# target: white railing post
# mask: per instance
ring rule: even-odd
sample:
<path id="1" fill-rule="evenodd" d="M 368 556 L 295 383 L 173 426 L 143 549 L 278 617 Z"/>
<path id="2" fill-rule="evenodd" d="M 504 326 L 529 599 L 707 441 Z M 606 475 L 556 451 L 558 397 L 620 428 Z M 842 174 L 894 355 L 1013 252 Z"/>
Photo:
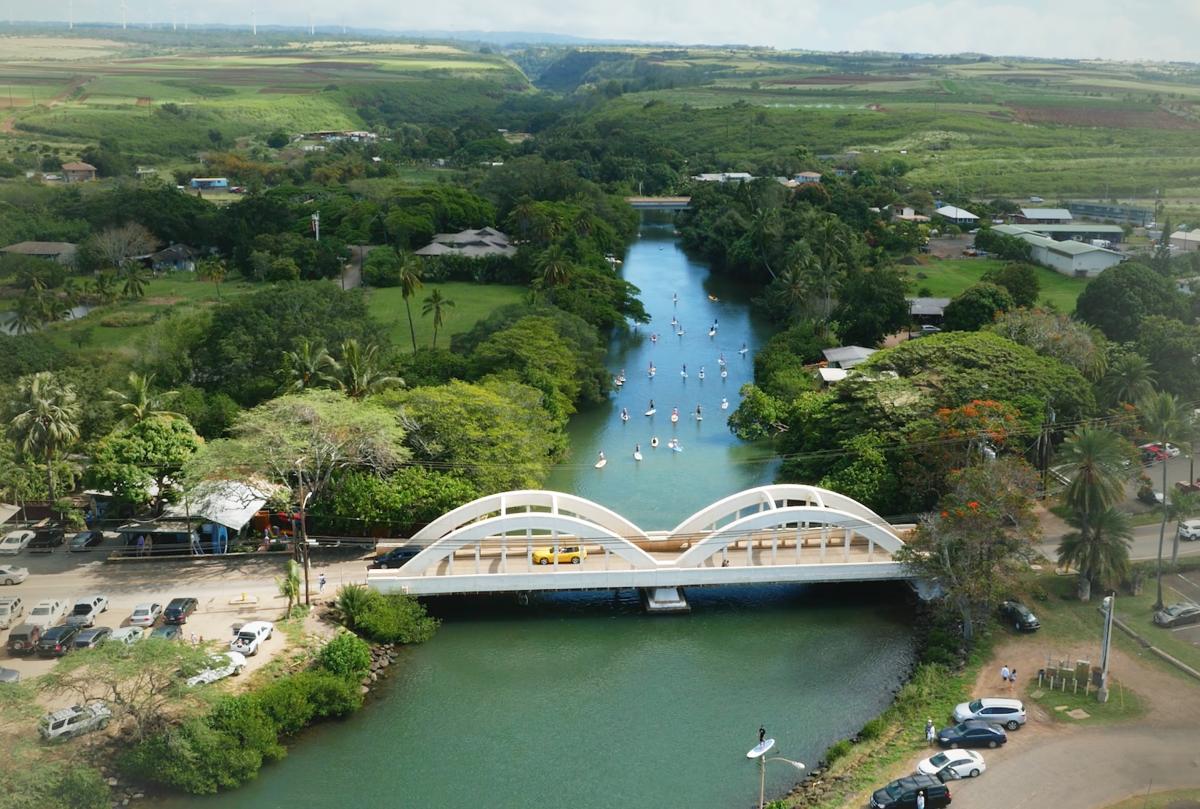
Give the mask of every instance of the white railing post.
<path id="1" fill-rule="evenodd" d="M 844 561 L 849 562 L 850 552 L 850 545 L 853 533 L 849 527 L 843 529 L 843 555 Z"/>
<path id="2" fill-rule="evenodd" d="M 826 556 L 826 550 L 828 542 L 829 525 L 822 525 L 820 531 L 820 547 L 819 558 L 820 562 L 824 563 Z"/>
<path id="3" fill-rule="evenodd" d="M 482 539 L 475 543 L 474 553 L 475 567 L 475 572 L 477 575 L 481 573 L 480 567 L 481 561 L 481 551 Z"/>
<path id="4" fill-rule="evenodd" d="M 532 528 L 527 528 L 525 532 L 526 538 L 526 549 L 527 571 L 532 571 L 533 567 L 532 556 L 533 551 L 532 548 Z"/>

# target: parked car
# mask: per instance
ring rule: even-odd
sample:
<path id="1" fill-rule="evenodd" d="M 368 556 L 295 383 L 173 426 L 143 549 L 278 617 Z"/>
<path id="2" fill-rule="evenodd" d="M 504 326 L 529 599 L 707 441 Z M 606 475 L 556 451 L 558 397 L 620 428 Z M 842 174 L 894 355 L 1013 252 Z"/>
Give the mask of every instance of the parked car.
<path id="1" fill-rule="evenodd" d="M 1040 622 L 1034 613 L 1021 602 L 1013 600 L 1001 602 L 999 609 L 1001 616 L 1018 631 L 1037 631 L 1040 627 Z"/>
<path id="2" fill-rule="evenodd" d="M 182 624 L 186 623 L 187 617 L 197 610 L 198 606 L 198 599 L 187 597 L 182 598 L 176 598 L 170 601 L 163 614 L 163 620 L 165 624 Z"/>
<path id="3" fill-rule="evenodd" d="M 915 337 L 923 337 L 941 333 L 942 329 L 936 325 L 925 324 L 920 327 L 919 332 L 916 332 Z"/>
<path id="4" fill-rule="evenodd" d="M 45 629 L 37 646 L 37 652 L 39 656 L 46 657 L 62 656 L 71 650 L 73 642 L 82 629 L 78 626 L 66 624 Z"/>
<path id="5" fill-rule="evenodd" d="M 112 629 L 108 627 L 93 627 L 95 628 L 85 629 L 78 634 L 74 640 L 74 647 L 77 649 L 84 649 L 93 648 L 111 637 L 113 633 Z"/>
<path id="6" fill-rule="evenodd" d="M 7 642 L 7 648 L 10 654 L 17 655 L 31 654 L 35 651 L 42 634 L 43 629 L 41 625 L 24 623 L 14 627 L 10 632 Z"/>
<path id="7" fill-rule="evenodd" d="M 182 638 L 182 629 L 177 625 L 166 624 L 155 629 L 150 634 L 150 638 L 164 639 L 169 640 L 178 640 Z"/>
<path id="8" fill-rule="evenodd" d="M 580 564 L 587 555 L 586 550 L 581 547 L 570 546 L 568 547 L 560 547 L 557 554 L 557 564 Z M 535 548 L 532 555 L 533 564 L 548 565 L 555 561 L 555 554 L 552 547 Z"/>
<path id="9" fill-rule="evenodd" d="M 254 621 L 244 625 L 238 629 L 230 643 L 230 650 L 251 656 L 258 654 L 261 643 L 271 637 L 274 627 L 273 623 L 265 621 Z"/>
<path id="10" fill-rule="evenodd" d="M 60 621 L 66 613 L 66 604 L 60 601 L 50 599 L 38 602 L 30 611 L 26 620 L 29 623 L 37 624 L 43 628 L 52 626 Z"/>
<path id="11" fill-rule="evenodd" d="M 97 617 L 108 609 L 108 599 L 101 595 L 91 595 L 77 600 L 66 620 L 68 624 L 84 627 L 89 627 L 93 626 Z"/>
<path id="12" fill-rule="evenodd" d="M 27 568 L 18 567 L 11 565 L 0 565 L 0 584 L 7 585 L 13 585 L 21 583 L 27 579 L 29 572 Z"/>
<path id="13" fill-rule="evenodd" d="M 10 627 L 18 617 L 24 614 L 24 603 L 21 597 L 17 596 L 13 597 L 6 597 L 0 598 L 0 629 L 5 629 Z"/>
<path id="14" fill-rule="evenodd" d="M 142 639 L 148 635 L 147 630 L 141 626 L 128 626 L 114 629 L 109 637 L 110 640 L 130 645 Z"/>
<path id="15" fill-rule="evenodd" d="M 11 683 L 15 684 L 20 682 L 20 674 L 18 670 L 0 667 L 0 684 Z"/>
<path id="16" fill-rule="evenodd" d="M 186 680 L 186 684 L 190 687 L 212 683 L 230 676 L 237 675 L 246 665 L 245 656 L 237 652 L 232 651 L 214 655 L 210 659 L 210 666 Z"/>
<path id="17" fill-rule="evenodd" d="M 404 545 L 391 549 L 386 553 L 375 558 L 369 565 L 369 569 L 387 569 L 400 567 L 417 555 L 423 548 L 419 545 Z"/>
<path id="18" fill-rule="evenodd" d="M 1160 461 L 1165 461 L 1170 457 L 1166 450 L 1157 444 L 1150 443 L 1139 446 L 1139 451 L 1141 459 L 1144 464 L 1148 464 Z"/>
<path id="19" fill-rule="evenodd" d="M 74 706 L 56 711 L 43 716 L 39 723 L 39 733 L 47 740 L 51 740 L 76 736 L 106 727 L 111 717 L 111 712 L 103 702 L 95 702 L 85 706 Z"/>
<path id="20" fill-rule="evenodd" d="M 162 614 L 163 610 L 162 605 L 155 603 L 145 603 L 136 605 L 129 619 L 129 624 L 133 626 L 148 627 L 153 626 Z"/>
<path id="21" fill-rule="evenodd" d="M 1181 541 L 1191 541 L 1200 540 L 1200 520 L 1186 520 L 1180 524 L 1178 530 L 1178 535 Z"/>
<path id="22" fill-rule="evenodd" d="M 75 534 L 70 541 L 68 549 L 71 552 L 83 552 L 99 545 L 103 542 L 104 537 L 102 532 L 97 530 L 89 530 L 80 532 Z"/>
<path id="23" fill-rule="evenodd" d="M 26 548 L 36 535 L 34 531 L 22 529 L 10 532 L 4 535 L 3 539 L 0 539 L 0 554 L 14 555 Z"/>
<path id="24" fill-rule="evenodd" d="M 926 809 L 940 809 L 951 804 L 951 796 L 949 788 L 934 776 L 919 774 L 901 778 L 891 782 L 886 786 L 874 792 L 870 802 L 871 809 L 911 809 L 916 806 L 918 792 L 924 792 Z"/>
<path id="25" fill-rule="evenodd" d="M 940 730 L 937 739 L 940 747 L 947 748 L 986 747 L 995 748 L 1007 742 L 1007 734 L 1002 726 L 982 720 L 960 721 L 957 725 Z"/>
<path id="26" fill-rule="evenodd" d="M 1200 605 L 1189 603 L 1176 603 L 1156 612 L 1153 617 L 1154 624 L 1164 627 L 1176 627 L 1200 622 Z"/>
<path id="27" fill-rule="evenodd" d="M 946 752 L 940 752 L 920 762 L 917 768 L 919 774 L 933 775 L 942 781 L 953 780 L 960 778 L 977 777 L 987 769 L 982 755 L 972 750 L 953 750 Z M 948 770 L 954 772 L 953 776 L 949 775 Z"/>
<path id="28" fill-rule="evenodd" d="M 31 553 L 52 553 L 55 548 L 63 545 L 65 540 L 65 531 L 60 527 L 46 527 L 37 529 L 35 537 L 27 544 L 27 550 Z"/>
<path id="29" fill-rule="evenodd" d="M 1002 698 L 983 698 L 958 704 L 953 712 L 953 717 L 957 723 L 969 720 L 982 720 L 1001 725 L 1010 730 L 1015 730 L 1026 723 L 1026 711 L 1021 700 Z"/>

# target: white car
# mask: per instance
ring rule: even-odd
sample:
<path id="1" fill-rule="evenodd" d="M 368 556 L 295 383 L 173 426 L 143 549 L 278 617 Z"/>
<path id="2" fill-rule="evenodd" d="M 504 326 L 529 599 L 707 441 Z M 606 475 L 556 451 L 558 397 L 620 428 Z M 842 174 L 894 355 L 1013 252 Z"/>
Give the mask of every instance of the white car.
<path id="1" fill-rule="evenodd" d="M 252 656 L 257 653 L 262 642 L 270 638 L 273 632 L 273 623 L 265 621 L 254 621 L 246 624 L 238 629 L 230 643 L 230 650 Z"/>
<path id="2" fill-rule="evenodd" d="M 956 723 L 972 720 L 984 720 L 990 723 L 1004 726 L 1007 730 L 1015 730 L 1026 723 L 1026 712 L 1022 702 L 1014 699 L 1000 698 L 982 698 L 957 705 L 953 712 L 953 716 Z"/>
<path id="3" fill-rule="evenodd" d="M 1163 443 L 1163 448 L 1169 457 L 1174 458 L 1179 457 L 1182 452 L 1180 448 L 1170 443 Z"/>
<path id="4" fill-rule="evenodd" d="M 0 541 L 0 554 L 4 554 L 13 555 L 18 553 L 26 547 L 36 536 L 35 532 L 31 530 L 18 530 L 7 533 Z"/>
<path id="5" fill-rule="evenodd" d="M 1178 535 L 1181 540 L 1186 541 L 1191 541 L 1200 540 L 1200 520 L 1187 520 L 1180 524 L 1178 530 Z"/>
<path id="6" fill-rule="evenodd" d="M 67 625 L 90 627 L 94 626 L 97 617 L 108 609 L 108 599 L 101 595 L 93 595 L 76 600 L 71 611 L 66 620 Z"/>
<path id="7" fill-rule="evenodd" d="M 0 584 L 7 585 L 13 585 L 21 583 L 27 579 L 29 572 L 27 568 L 22 568 L 9 565 L 0 565 Z"/>
<path id="8" fill-rule="evenodd" d="M 150 627 L 155 624 L 161 614 L 163 609 L 162 605 L 155 603 L 145 603 L 136 605 L 129 619 L 130 626 Z"/>
<path id="9" fill-rule="evenodd" d="M 28 614 L 25 623 L 33 624 L 45 629 L 55 625 L 63 618 L 67 608 L 63 602 L 56 600 L 44 600 L 37 603 Z"/>
<path id="10" fill-rule="evenodd" d="M 185 681 L 189 687 L 212 683 L 230 676 L 237 675 L 246 665 L 245 656 L 240 653 L 231 651 L 226 653 L 216 654 L 210 657 L 210 666 Z"/>
<path id="11" fill-rule="evenodd" d="M 940 752 L 920 762 L 917 768 L 918 773 L 940 777 L 944 781 L 958 778 L 977 777 L 987 769 L 982 755 L 974 750 L 960 749 L 953 749 Z M 947 770 L 952 771 L 955 775 L 948 778 L 940 774 Z"/>
<path id="12" fill-rule="evenodd" d="M 109 640 L 123 643 L 127 645 L 131 645 L 147 636 L 147 630 L 141 626 L 128 626 L 115 629 L 109 637 Z"/>
<path id="13" fill-rule="evenodd" d="M 105 728 L 112 714 L 104 702 L 95 702 L 85 706 L 74 706 L 56 711 L 43 716 L 39 723 L 39 731 L 46 740 L 66 738 Z"/>
<path id="14" fill-rule="evenodd" d="M 0 629 L 6 629 L 15 624 L 20 616 L 24 614 L 24 605 L 23 600 L 19 597 L 4 597 L 0 599 Z"/>

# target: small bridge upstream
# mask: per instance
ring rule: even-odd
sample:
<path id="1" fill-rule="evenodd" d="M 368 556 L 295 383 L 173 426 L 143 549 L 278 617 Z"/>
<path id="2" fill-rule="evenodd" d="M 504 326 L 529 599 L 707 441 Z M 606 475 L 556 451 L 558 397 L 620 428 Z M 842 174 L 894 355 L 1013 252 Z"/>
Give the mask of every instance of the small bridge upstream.
<path id="1" fill-rule="evenodd" d="M 636 196 L 634 197 L 626 197 L 626 201 L 636 210 L 665 211 L 675 211 L 688 209 L 690 206 L 691 196 L 667 197 L 652 197 Z"/>

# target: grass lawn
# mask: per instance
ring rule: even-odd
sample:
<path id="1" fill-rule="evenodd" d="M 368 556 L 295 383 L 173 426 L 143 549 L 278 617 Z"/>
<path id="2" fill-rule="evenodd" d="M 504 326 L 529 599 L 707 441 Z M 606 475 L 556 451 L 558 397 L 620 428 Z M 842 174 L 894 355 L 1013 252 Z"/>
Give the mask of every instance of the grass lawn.
<path id="1" fill-rule="evenodd" d="M 1166 809 L 1171 806 L 1180 809 L 1194 805 L 1200 805 L 1200 789 L 1184 789 L 1137 796 L 1109 805 L 1106 809 Z"/>
<path id="2" fill-rule="evenodd" d="M 414 328 L 418 346 L 430 345 L 433 337 L 432 316 L 422 317 L 422 301 L 436 288 L 456 305 L 445 314 L 445 323 L 438 335 L 438 345 L 448 346 L 451 335 L 467 331 L 496 308 L 522 301 L 526 292 L 525 287 L 508 285 L 482 285 L 463 282 L 448 282 L 437 284 L 426 284 L 411 301 Z M 411 350 L 412 343 L 404 300 L 398 287 L 367 290 L 368 308 L 371 315 L 389 327 L 393 346 L 400 350 Z"/>
<path id="3" fill-rule="evenodd" d="M 1001 268 L 1006 262 L 983 258 L 965 258 L 960 259 L 932 259 L 928 265 L 907 267 L 908 276 L 913 285 L 913 291 L 928 289 L 931 297 L 954 297 L 980 280 L 988 270 Z M 1038 267 L 1038 275 L 1040 283 L 1039 303 L 1048 303 L 1058 310 L 1068 313 L 1074 311 L 1076 299 L 1087 284 L 1087 280 L 1071 278 L 1049 269 Z"/>
<path id="4" fill-rule="evenodd" d="M 1128 720 L 1141 715 L 1144 710 L 1141 700 L 1136 693 L 1114 678 L 1110 691 L 1110 697 L 1108 703 L 1099 703 L 1096 699 L 1096 690 L 1091 687 L 1086 695 L 1082 689 L 1075 693 L 1069 684 L 1066 691 L 1058 690 L 1050 691 L 1045 687 L 1039 687 L 1035 677 L 1027 683 L 1026 696 L 1043 707 L 1054 721 L 1064 724 L 1093 724 Z M 1083 709 L 1089 716 L 1083 719 L 1072 718 L 1068 713 L 1077 709 Z"/>

